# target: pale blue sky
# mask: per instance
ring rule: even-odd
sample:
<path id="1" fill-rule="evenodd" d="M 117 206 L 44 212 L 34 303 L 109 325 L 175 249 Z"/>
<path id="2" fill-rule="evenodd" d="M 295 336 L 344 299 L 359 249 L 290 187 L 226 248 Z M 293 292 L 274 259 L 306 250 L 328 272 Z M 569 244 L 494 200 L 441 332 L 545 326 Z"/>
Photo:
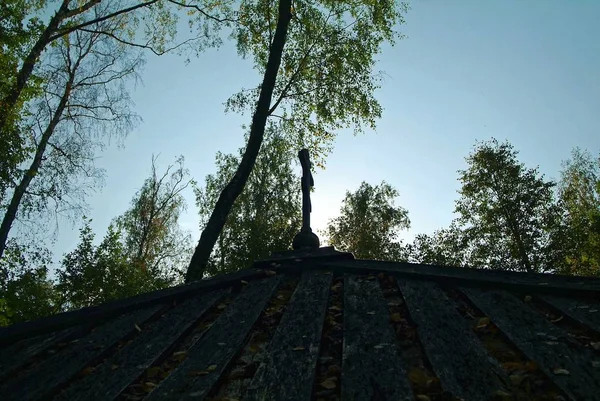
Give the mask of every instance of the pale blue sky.
<path id="1" fill-rule="evenodd" d="M 340 132 L 326 169 L 316 174 L 313 198 L 313 229 L 323 229 L 327 220 L 337 214 L 346 190 L 355 190 L 363 180 L 375 185 L 385 179 L 401 193 L 396 203 L 408 209 L 413 228 L 403 236 L 410 240 L 416 233 L 430 233 L 451 223 L 458 186 L 457 170 L 465 167 L 464 159 L 477 139 L 508 139 L 520 152 L 520 159 L 531 167 L 538 166 L 549 177 L 557 178 L 561 160 L 568 158 L 571 149 L 577 145 L 598 155 L 600 147 L 600 1 L 516 0 L 459 1 L 422 0 L 413 2 L 401 31 L 408 36 L 393 47 L 384 47 L 377 67 L 389 75 L 377 96 L 385 111 L 376 131 L 357 137 L 347 132 Z M 163 168 L 182 153 L 194 179 L 202 183 L 206 175 L 214 172 L 214 156 L 217 151 L 232 152 L 243 145 L 243 132 L 239 125 L 250 123 L 250 117 L 224 113 L 223 101 L 242 87 L 255 86 L 260 78 L 249 61 L 238 59 L 233 43 L 229 42 L 220 49 L 206 52 L 186 66 L 183 59 L 177 56 L 149 57 L 142 76 L 144 82 L 131 93 L 143 122 L 125 141 L 123 150 L 111 145 L 101 156 L 97 164 L 107 170 L 106 185 L 102 191 L 89 199 L 94 231 L 102 238 L 111 219 L 126 210 L 132 197 L 149 173 L 152 153 L 160 153 L 159 168 Z M 75 247 L 78 241 L 78 229 L 63 225 L 55 249 L 55 258 Z M 189 208 L 181 223 L 198 240 L 200 232 L 192 190 L 185 193 Z"/>

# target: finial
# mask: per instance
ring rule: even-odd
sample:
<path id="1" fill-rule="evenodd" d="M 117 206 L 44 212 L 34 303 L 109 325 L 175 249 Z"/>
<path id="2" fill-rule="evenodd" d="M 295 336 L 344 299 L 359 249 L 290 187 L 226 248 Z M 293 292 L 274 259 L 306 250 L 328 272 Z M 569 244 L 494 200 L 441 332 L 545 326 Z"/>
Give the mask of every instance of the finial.
<path id="1" fill-rule="evenodd" d="M 310 214 L 312 210 L 310 196 L 310 188 L 314 186 L 314 182 L 311 170 L 311 165 L 308 150 L 306 149 L 301 149 L 298 154 L 302 168 L 303 173 L 301 181 L 302 195 L 302 226 L 301 230 L 294 238 L 292 246 L 294 250 L 309 248 L 312 249 L 319 249 L 320 243 L 318 236 L 312 232 L 310 225 Z"/>

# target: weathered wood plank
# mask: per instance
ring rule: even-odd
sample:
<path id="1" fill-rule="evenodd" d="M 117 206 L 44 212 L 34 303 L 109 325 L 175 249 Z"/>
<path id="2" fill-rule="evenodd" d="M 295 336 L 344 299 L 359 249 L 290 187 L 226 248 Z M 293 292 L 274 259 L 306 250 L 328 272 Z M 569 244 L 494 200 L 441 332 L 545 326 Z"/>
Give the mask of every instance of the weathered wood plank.
<path id="1" fill-rule="evenodd" d="M 506 391 L 509 380 L 499 364 L 489 355 L 473 331 L 470 329 L 447 296 L 433 282 L 407 281 L 398 278 L 397 282 L 410 313 L 411 318 L 416 325 L 422 345 L 436 375 L 440 380 L 443 389 L 452 393 L 453 396 L 468 400 L 490 400 L 498 390 Z"/>
<path id="2" fill-rule="evenodd" d="M 330 273 L 320 273 L 308 272 L 303 274 L 301 279 L 289 303 L 271 342 L 268 348 L 267 353 L 248 389 L 245 400 L 268 401 L 304 400 L 310 401 L 313 386 L 321 336 L 327 305 L 329 290 L 332 278 Z"/>
<path id="3" fill-rule="evenodd" d="M 187 358 L 163 381 L 148 396 L 145 400 L 178 400 L 187 399 L 202 400 L 206 398 L 209 392 L 232 359 L 242 346 L 250 330 L 281 281 L 283 276 L 276 276 L 271 278 L 252 281 L 239 295 L 236 299 L 217 319 L 206 334 L 188 351 Z"/>
<path id="4" fill-rule="evenodd" d="M 8 345 L 24 339 L 78 325 L 90 323 L 95 324 L 98 320 L 114 318 L 122 314 L 159 304 L 165 305 L 177 299 L 183 299 L 189 296 L 229 287 L 233 287 L 240 284 L 240 280 L 248 280 L 265 277 L 266 271 L 258 269 L 246 269 L 236 272 L 220 275 L 186 284 L 141 294 L 131 297 L 73 311 L 62 313 L 56 315 L 6 327 L 0 328 L 0 346 Z"/>
<path id="5" fill-rule="evenodd" d="M 136 330 L 135 326 L 143 323 L 161 309 L 162 305 L 157 305 L 122 316 L 99 327 L 86 336 L 62 350 L 52 357 L 35 366 L 24 375 L 0 387 L 0 394 L 3 394 L 4 400 L 30 400 L 42 398 L 56 387 L 67 382 L 90 363 L 98 358 L 121 339 Z"/>
<path id="6" fill-rule="evenodd" d="M 600 282 L 597 278 L 528 273 L 460 268 L 419 264 L 362 260 L 349 261 L 318 263 L 302 268 L 309 269 L 332 269 L 334 273 L 351 274 L 368 274 L 376 272 L 384 272 L 408 279 L 430 280 L 452 286 L 474 286 L 483 288 L 500 289 L 531 292 L 536 294 L 543 293 L 556 295 L 581 297 L 586 296 L 600 298 Z"/>
<path id="7" fill-rule="evenodd" d="M 595 360 L 592 353 L 583 347 L 568 341 L 566 332 L 546 321 L 545 318 L 515 297 L 503 291 L 486 291 L 470 288 L 462 288 L 461 291 L 481 310 L 490 317 L 493 322 L 529 359 L 533 360 L 546 375 L 572 400 L 600 400 L 600 369 L 594 368 L 591 363 Z"/>
<path id="8" fill-rule="evenodd" d="M 413 400 L 413 394 L 407 379 L 407 375 L 401 361 L 395 345 L 395 336 L 389 324 L 389 311 L 377 280 L 368 280 L 359 278 L 355 276 L 346 276 L 344 280 L 344 335 L 341 386 L 341 399 L 346 400 Z"/>
<path id="9" fill-rule="evenodd" d="M 59 343 L 70 340 L 76 337 L 84 334 L 84 328 L 80 326 L 49 334 L 24 340 L 18 343 L 1 350 L 0 353 L 0 378 L 4 378 L 27 363 L 30 359 Z"/>
<path id="10" fill-rule="evenodd" d="M 566 315 L 588 327 L 600 334 L 600 302 L 588 299 L 577 299 L 553 296 L 541 296 L 540 298 Z"/>
<path id="11" fill-rule="evenodd" d="M 143 331 L 129 344 L 112 357 L 108 359 L 94 371 L 94 374 L 85 377 L 72 384 L 54 399 L 59 400 L 112 400 L 117 396 L 148 367 L 158 358 L 190 327 L 216 302 L 223 296 L 224 291 L 218 290 L 208 294 L 186 300 L 169 311 L 163 316 Z"/>

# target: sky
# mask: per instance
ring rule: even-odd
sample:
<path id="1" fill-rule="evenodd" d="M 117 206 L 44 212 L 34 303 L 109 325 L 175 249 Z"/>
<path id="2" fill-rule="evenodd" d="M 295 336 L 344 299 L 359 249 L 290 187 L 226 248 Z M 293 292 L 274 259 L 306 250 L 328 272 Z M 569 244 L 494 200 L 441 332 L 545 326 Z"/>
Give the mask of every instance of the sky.
<path id="1" fill-rule="evenodd" d="M 346 191 L 355 191 L 363 180 L 375 186 L 384 180 L 400 192 L 395 204 L 408 209 L 412 228 L 401 236 L 409 242 L 417 233 L 431 233 L 450 224 L 459 187 L 457 171 L 466 167 L 465 158 L 477 140 L 508 140 L 519 152 L 519 159 L 529 167 L 537 167 L 549 178 L 558 178 L 562 161 L 569 157 L 571 149 L 577 146 L 596 154 L 600 153 L 600 33 L 600 1 L 514 0 L 415 0 L 405 17 L 406 23 L 397 29 L 407 36 L 393 46 L 383 46 L 376 68 L 388 74 L 376 97 L 385 110 L 376 130 L 357 137 L 350 132 L 340 132 L 324 169 L 317 172 L 312 200 L 312 231 L 324 228 L 328 219 L 337 215 Z M 256 86 L 261 78 L 250 61 L 238 57 L 233 42 L 228 42 L 219 49 L 206 51 L 186 65 L 183 58 L 176 55 L 149 56 L 142 74 L 143 83 L 131 88 L 136 110 L 144 121 L 117 147 L 114 142 L 99 156 L 96 164 L 106 170 L 106 186 L 88 199 L 92 228 L 100 240 L 112 219 L 127 209 L 132 197 L 149 175 L 152 155 L 160 154 L 157 165 L 160 172 L 182 154 L 192 177 L 202 184 L 206 175 L 215 172 L 215 154 L 219 151 L 231 154 L 244 145 L 242 124 L 250 125 L 251 115 L 225 114 L 223 104 L 227 98 L 241 89 Z M 77 246 L 79 225 L 61 224 L 54 250 L 55 259 Z M 200 232 L 194 197 L 191 189 L 184 193 L 188 207 L 180 222 L 197 242 Z"/>

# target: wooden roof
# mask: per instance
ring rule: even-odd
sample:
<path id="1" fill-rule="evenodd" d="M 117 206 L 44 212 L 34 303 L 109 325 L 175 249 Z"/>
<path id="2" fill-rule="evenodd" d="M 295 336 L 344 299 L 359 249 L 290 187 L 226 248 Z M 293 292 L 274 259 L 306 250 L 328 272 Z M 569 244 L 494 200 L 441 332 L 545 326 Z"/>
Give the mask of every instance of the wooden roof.
<path id="1" fill-rule="evenodd" d="M 468 269 L 401 263 L 356 260 L 349 254 L 336 252 L 331 248 L 321 248 L 317 251 L 281 253 L 239 272 L 5 328 L 0 331 L 0 393 L 4 400 L 56 399 L 61 400 L 316 400 L 600 400 L 600 279 Z"/>

